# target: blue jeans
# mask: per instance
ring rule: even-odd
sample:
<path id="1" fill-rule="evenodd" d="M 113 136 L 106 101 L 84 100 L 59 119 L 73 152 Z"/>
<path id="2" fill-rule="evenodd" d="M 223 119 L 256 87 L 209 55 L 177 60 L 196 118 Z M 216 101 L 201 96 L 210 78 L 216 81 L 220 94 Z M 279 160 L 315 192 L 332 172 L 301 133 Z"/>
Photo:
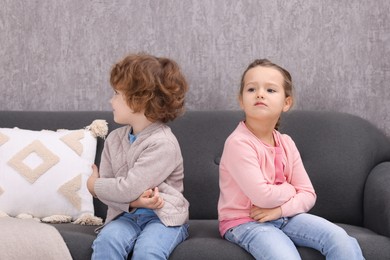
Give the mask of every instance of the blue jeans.
<path id="1" fill-rule="evenodd" d="M 333 259 L 344 260 L 364 259 L 359 245 L 356 239 L 351 237 L 340 227 L 320 217 L 314 215 L 303 213 L 290 218 L 281 218 L 277 220 L 264 223 L 256 222 L 255 221 L 242 224 L 228 230 L 225 234 L 225 239 L 240 246 L 250 253 L 257 259 L 301 259 L 296 246 L 309 247 L 320 251 L 329 260 Z"/>
<path id="2" fill-rule="evenodd" d="M 167 259 L 176 246 L 188 237 L 188 224 L 172 227 L 166 227 L 152 210 L 144 209 L 139 209 L 132 213 L 124 213 L 106 225 L 100 232 L 92 245 L 93 251 L 92 260 L 105 259 L 127 259 L 129 254 L 132 252 L 132 259 Z"/>

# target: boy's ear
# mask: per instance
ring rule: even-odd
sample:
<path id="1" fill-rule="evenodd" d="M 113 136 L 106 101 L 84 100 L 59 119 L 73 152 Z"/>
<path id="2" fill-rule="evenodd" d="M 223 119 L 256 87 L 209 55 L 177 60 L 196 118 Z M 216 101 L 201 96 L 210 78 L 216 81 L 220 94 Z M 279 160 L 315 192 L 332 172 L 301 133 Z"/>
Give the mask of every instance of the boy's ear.
<path id="1" fill-rule="evenodd" d="M 289 96 L 285 98 L 285 103 L 283 108 L 283 112 L 287 112 L 291 107 L 293 103 L 293 100 L 291 96 Z"/>

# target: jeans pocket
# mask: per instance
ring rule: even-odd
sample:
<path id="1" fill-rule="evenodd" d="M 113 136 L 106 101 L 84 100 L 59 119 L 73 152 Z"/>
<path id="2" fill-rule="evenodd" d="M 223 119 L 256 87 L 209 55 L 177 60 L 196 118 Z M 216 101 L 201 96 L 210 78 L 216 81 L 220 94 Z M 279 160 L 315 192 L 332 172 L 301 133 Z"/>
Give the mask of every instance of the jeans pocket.
<path id="1" fill-rule="evenodd" d="M 224 235 L 225 239 L 231 242 L 238 244 L 240 244 L 240 242 L 248 231 L 251 229 L 251 222 L 243 224 L 242 224 L 229 229 Z"/>
<path id="2" fill-rule="evenodd" d="M 235 241 L 235 237 L 233 233 L 234 232 L 234 228 L 231 228 L 225 233 L 224 238 L 230 242 L 236 243 Z"/>

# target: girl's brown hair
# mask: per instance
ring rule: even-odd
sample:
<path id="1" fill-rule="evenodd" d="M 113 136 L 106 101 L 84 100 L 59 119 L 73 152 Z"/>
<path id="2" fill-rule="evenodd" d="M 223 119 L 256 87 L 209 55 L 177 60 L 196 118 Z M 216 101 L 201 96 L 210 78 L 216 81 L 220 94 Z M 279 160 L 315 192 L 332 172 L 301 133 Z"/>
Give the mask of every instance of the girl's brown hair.
<path id="1" fill-rule="evenodd" d="M 294 88 L 293 86 L 291 74 L 285 69 L 282 67 L 274 63 L 267 59 L 257 59 L 250 63 L 242 75 L 241 80 L 241 82 L 239 94 L 240 100 L 242 97 L 245 84 L 244 80 L 246 73 L 251 69 L 258 66 L 264 67 L 268 67 L 273 68 L 279 71 L 282 75 L 284 79 L 284 82 L 283 87 L 285 92 L 285 96 L 287 97 L 291 97 L 292 103 L 293 104 L 294 103 L 293 92 Z M 274 129 L 278 129 L 278 128 L 280 124 L 280 119 L 279 119 Z"/>
<path id="2" fill-rule="evenodd" d="M 173 120 L 184 112 L 185 95 L 188 89 L 188 85 L 185 78 L 176 62 L 168 58 L 158 57 L 146 54 L 130 54 L 113 66 L 111 72 L 110 83 L 114 89 L 122 91 L 130 108 L 135 112 L 139 112 L 143 110 L 147 118 L 152 121 L 161 121 L 165 123 L 169 121 Z"/>

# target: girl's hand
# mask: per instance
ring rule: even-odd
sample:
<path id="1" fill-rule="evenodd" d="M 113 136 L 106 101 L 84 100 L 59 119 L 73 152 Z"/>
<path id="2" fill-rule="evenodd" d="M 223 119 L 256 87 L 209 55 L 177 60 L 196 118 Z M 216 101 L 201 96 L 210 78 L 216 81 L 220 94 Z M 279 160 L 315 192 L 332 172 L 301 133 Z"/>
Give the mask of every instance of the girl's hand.
<path id="1" fill-rule="evenodd" d="M 94 164 L 93 163 L 92 168 L 93 171 L 90 177 L 88 178 L 87 183 L 87 187 L 89 191 L 92 195 L 93 197 L 97 197 L 94 191 L 94 186 L 96 179 L 100 178 L 99 177 L 99 174 L 97 166 Z"/>
<path id="2" fill-rule="evenodd" d="M 278 219 L 281 217 L 282 213 L 281 207 L 271 208 L 260 208 L 254 205 L 253 205 L 250 212 L 250 217 L 255 220 L 262 223 L 264 222 L 271 221 Z"/>
<path id="3" fill-rule="evenodd" d="M 142 208 L 155 209 L 159 209 L 163 207 L 164 203 L 164 201 L 162 197 L 160 197 L 159 192 L 157 187 L 153 189 L 149 189 L 143 192 L 138 199 L 130 203 L 129 206 L 132 208 Z"/>

